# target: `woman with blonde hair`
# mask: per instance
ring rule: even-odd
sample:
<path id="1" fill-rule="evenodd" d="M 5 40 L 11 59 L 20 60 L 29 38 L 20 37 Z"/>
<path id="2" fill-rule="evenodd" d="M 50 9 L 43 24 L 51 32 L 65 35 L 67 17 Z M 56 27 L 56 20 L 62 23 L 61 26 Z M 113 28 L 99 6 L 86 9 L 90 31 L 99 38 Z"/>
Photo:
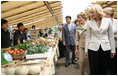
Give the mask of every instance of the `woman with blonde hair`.
<path id="1" fill-rule="evenodd" d="M 112 26 L 114 34 L 115 44 L 115 48 L 116 54 L 114 58 L 112 59 L 111 60 L 111 74 L 113 75 L 117 75 L 117 20 L 113 18 L 114 14 L 114 12 L 113 8 L 109 7 L 107 7 L 103 9 L 104 13 L 105 13 L 104 17 L 106 18 L 110 18 L 112 22 Z"/>
<path id="2" fill-rule="evenodd" d="M 93 4 L 90 9 L 89 12 L 92 20 L 90 20 L 87 24 L 87 31 L 86 35 L 85 48 L 85 56 L 86 60 L 88 57 L 89 61 L 90 69 L 90 73 L 93 75 L 106 75 L 107 73 L 107 66 L 109 55 L 112 59 L 115 55 L 115 44 L 113 35 L 112 24 L 111 20 L 107 18 L 103 18 L 104 15 L 103 10 L 101 6 L 97 4 Z"/>
<path id="3" fill-rule="evenodd" d="M 77 54 L 79 51 L 79 63 L 80 71 L 81 75 L 83 75 L 85 70 L 84 67 L 85 69 L 84 65 L 85 67 L 85 61 L 86 61 L 84 57 L 85 47 L 85 40 L 86 32 L 87 28 L 86 30 L 86 25 L 87 17 L 85 13 L 81 13 L 77 15 L 78 21 L 79 21 L 79 25 L 77 27 L 75 40 L 76 44 L 76 48 L 75 53 Z M 89 68 L 88 70 L 88 75 L 89 73 Z M 76 20 L 76 22 L 77 22 L 77 21 Z"/>

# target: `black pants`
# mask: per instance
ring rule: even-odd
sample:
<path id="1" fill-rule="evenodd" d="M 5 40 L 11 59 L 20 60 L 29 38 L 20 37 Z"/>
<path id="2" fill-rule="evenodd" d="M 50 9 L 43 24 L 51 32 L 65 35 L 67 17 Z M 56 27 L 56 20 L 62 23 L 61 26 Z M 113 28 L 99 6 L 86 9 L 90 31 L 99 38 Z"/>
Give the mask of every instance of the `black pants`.
<path id="1" fill-rule="evenodd" d="M 115 56 L 112 60 L 111 58 L 111 68 L 110 69 L 111 75 L 117 75 L 117 47 L 116 50 Z"/>
<path id="2" fill-rule="evenodd" d="M 67 45 L 66 48 L 66 63 L 70 63 L 70 49 L 72 52 L 72 61 L 76 60 L 75 59 L 75 45 Z"/>
<path id="3" fill-rule="evenodd" d="M 62 41 L 59 40 L 59 45 L 58 43 L 59 49 L 60 58 L 61 57 L 65 57 L 65 50 L 66 52 L 65 46 L 64 46 Z"/>
<path id="4" fill-rule="evenodd" d="M 110 50 L 108 51 L 103 51 L 101 47 L 101 45 L 98 51 L 88 50 L 88 56 L 89 60 L 90 70 L 91 75 L 106 75 L 107 73 L 107 69 L 108 63 L 109 65 L 108 59 L 110 56 Z"/>

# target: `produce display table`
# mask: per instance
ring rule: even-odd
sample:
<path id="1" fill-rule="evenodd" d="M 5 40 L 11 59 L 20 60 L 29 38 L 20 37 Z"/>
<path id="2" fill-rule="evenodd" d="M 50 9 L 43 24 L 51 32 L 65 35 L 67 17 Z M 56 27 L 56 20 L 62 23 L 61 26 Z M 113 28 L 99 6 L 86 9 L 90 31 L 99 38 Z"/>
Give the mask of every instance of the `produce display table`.
<path id="1" fill-rule="evenodd" d="M 48 60 L 47 66 L 45 68 L 40 74 L 43 75 L 51 75 L 55 74 L 55 66 L 57 59 L 58 61 L 59 54 L 58 45 L 58 41 L 57 43 L 53 49 L 51 57 L 47 58 Z"/>
<path id="2" fill-rule="evenodd" d="M 26 66 L 39 65 L 41 69 L 39 74 L 37 75 L 51 75 L 55 74 L 55 64 L 58 59 L 59 55 L 58 44 L 58 40 L 56 40 L 56 45 L 52 48 L 52 52 L 51 56 L 43 59 L 44 58 L 39 58 L 45 60 L 45 62 L 36 63 L 30 64 L 21 64 L 21 62 L 26 60 L 27 59 L 21 60 L 13 60 L 13 63 L 4 65 L 1 65 L 1 68 L 13 67 L 22 66 Z M 38 59 L 32 59 L 34 60 L 29 60 L 31 61 L 36 60 Z M 29 75 L 30 75 L 30 74 L 29 73 Z"/>

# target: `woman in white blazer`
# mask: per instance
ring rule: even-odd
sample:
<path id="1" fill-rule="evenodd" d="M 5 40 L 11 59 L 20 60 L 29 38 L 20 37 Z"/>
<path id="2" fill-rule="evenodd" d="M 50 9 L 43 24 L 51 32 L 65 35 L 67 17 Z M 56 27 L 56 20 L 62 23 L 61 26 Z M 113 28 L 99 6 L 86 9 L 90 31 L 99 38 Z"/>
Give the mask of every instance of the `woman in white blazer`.
<path id="1" fill-rule="evenodd" d="M 110 70 L 112 75 L 117 75 L 117 19 L 115 19 L 113 18 L 114 12 L 114 11 L 111 7 L 107 7 L 103 9 L 104 13 L 105 13 L 104 17 L 106 18 L 110 18 L 112 22 L 112 26 L 114 34 L 115 44 L 115 49 L 116 53 L 114 58 L 110 60 L 112 61 L 110 61 L 111 63 L 111 70 Z"/>
<path id="2" fill-rule="evenodd" d="M 106 75 L 107 73 L 107 63 L 108 63 L 107 61 L 110 55 L 112 57 L 110 58 L 113 58 L 115 54 L 115 44 L 114 39 L 113 35 L 114 36 L 112 28 L 112 24 L 111 20 L 107 18 L 103 18 L 103 11 L 101 6 L 97 4 L 93 4 L 90 9 L 89 11 L 90 13 L 91 19 L 87 24 L 87 31 L 86 35 L 85 48 L 85 58 L 88 58 L 89 60 L 90 69 L 90 73 L 93 75 Z M 110 50 L 111 50 L 111 54 L 110 54 Z"/>

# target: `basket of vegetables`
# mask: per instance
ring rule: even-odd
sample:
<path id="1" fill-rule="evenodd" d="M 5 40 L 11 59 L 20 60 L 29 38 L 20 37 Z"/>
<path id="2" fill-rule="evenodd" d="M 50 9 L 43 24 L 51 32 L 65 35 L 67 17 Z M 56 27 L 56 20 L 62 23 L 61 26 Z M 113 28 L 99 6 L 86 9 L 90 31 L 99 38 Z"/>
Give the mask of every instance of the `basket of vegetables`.
<path id="1" fill-rule="evenodd" d="M 12 55 L 13 59 L 16 60 L 20 59 L 24 59 L 27 53 L 27 50 L 25 50 L 19 49 L 19 50 L 16 48 L 12 49 L 14 50 L 9 49 L 5 52 L 7 52 Z"/>

